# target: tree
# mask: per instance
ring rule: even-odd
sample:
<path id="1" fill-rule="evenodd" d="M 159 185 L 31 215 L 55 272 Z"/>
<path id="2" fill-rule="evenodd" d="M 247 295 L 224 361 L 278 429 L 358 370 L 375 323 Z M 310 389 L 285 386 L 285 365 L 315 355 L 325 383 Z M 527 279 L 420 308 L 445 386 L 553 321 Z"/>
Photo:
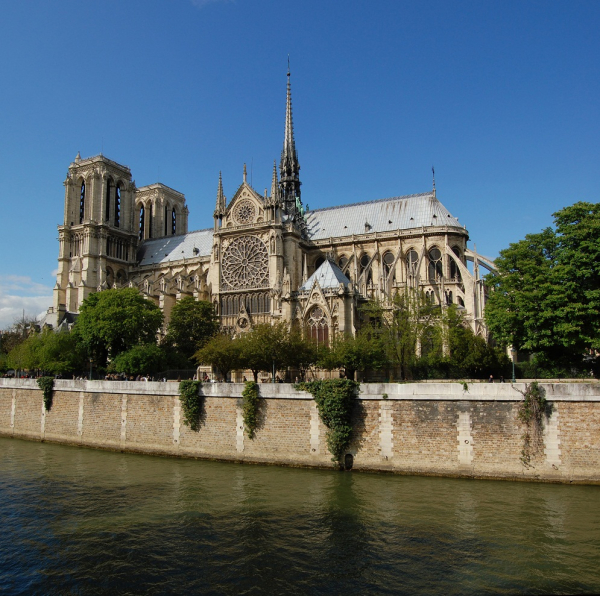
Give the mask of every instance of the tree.
<path id="1" fill-rule="evenodd" d="M 125 373 L 130 375 L 145 374 L 153 374 L 164 369 L 165 363 L 165 354 L 163 350 L 155 344 L 148 344 L 144 345 L 137 345 L 124 352 L 119 353 L 109 365 L 109 370 L 119 373 Z"/>
<path id="2" fill-rule="evenodd" d="M 77 343 L 76 339 L 70 331 L 63 331 L 55 332 L 50 329 L 45 329 L 39 334 L 28 339 L 36 341 L 37 345 L 36 350 L 37 362 L 35 368 L 38 368 L 47 373 L 54 375 L 70 374 L 85 369 L 86 365 L 86 355 L 82 346 Z"/>
<path id="3" fill-rule="evenodd" d="M 241 355 L 241 343 L 239 339 L 234 339 L 229 335 L 220 333 L 211 338 L 195 353 L 194 358 L 202 365 L 209 365 L 216 370 L 226 379 L 230 371 L 240 367 Z"/>
<path id="4" fill-rule="evenodd" d="M 394 369 L 399 369 L 402 379 L 412 379 L 417 361 L 417 347 L 420 346 L 422 354 L 442 353 L 442 338 L 440 326 L 441 310 L 439 306 L 428 301 L 422 291 L 407 288 L 405 291 L 396 293 L 390 304 L 384 305 L 376 301 L 370 301 L 363 305 L 361 310 L 368 318 L 368 323 L 371 328 L 371 333 L 378 335 L 385 348 L 388 361 Z"/>
<path id="5" fill-rule="evenodd" d="M 17 345 L 8 355 L 8 364 L 16 369 L 39 370 L 53 375 L 68 374 L 84 369 L 86 365 L 85 353 L 81 346 L 77 344 L 74 336 L 68 331 L 55 332 L 50 329 L 45 329 L 40 333 L 33 333 L 23 342 Z"/>
<path id="6" fill-rule="evenodd" d="M 111 289 L 92 294 L 82 302 L 78 319 L 73 330 L 76 337 L 85 347 L 89 355 L 93 357 L 98 366 L 105 366 L 107 361 L 137 345 L 149 344 L 156 341 L 156 335 L 163 321 L 163 316 L 158 306 L 146 299 L 134 288 L 123 288 L 119 289 Z"/>
<path id="7" fill-rule="evenodd" d="M 356 371 L 363 372 L 367 370 L 383 368 L 387 363 L 385 348 L 380 336 L 374 333 L 367 327 L 354 336 L 350 334 L 339 334 L 334 338 L 330 352 L 325 358 L 325 362 L 328 364 L 327 368 L 343 367 L 347 378 L 353 380 Z"/>
<path id="8" fill-rule="evenodd" d="M 239 338 L 241 349 L 240 353 L 241 359 L 241 367 L 250 369 L 253 373 L 254 381 L 258 382 L 258 372 L 263 371 L 268 372 L 286 367 L 290 361 L 290 346 L 288 325 L 283 321 L 274 325 L 264 324 L 258 324 Z"/>
<path id="9" fill-rule="evenodd" d="M 173 306 L 166 335 L 163 342 L 167 346 L 173 346 L 187 358 L 192 359 L 194 355 L 218 330 L 218 321 L 212 304 L 207 301 L 198 301 L 192 297 L 185 297 Z"/>
<path id="10" fill-rule="evenodd" d="M 486 281 L 491 291 L 486 306 L 486 319 L 489 329 L 501 344 L 541 354 L 545 360 L 562 365 L 582 367 L 585 355 L 597 354 L 600 349 L 600 240 L 600 204 L 577 203 L 554 214 L 555 230 L 549 228 L 538 234 L 527 235 L 524 240 L 512 244 L 496 258 L 497 274 L 489 274 Z M 597 367 L 599 358 L 593 357 Z"/>

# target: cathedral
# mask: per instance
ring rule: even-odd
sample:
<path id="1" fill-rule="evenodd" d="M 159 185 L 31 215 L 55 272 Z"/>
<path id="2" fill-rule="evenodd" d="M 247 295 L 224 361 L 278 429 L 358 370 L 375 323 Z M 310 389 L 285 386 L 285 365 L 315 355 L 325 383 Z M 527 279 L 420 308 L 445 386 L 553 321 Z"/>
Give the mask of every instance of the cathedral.
<path id="1" fill-rule="evenodd" d="M 52 305 L 45 320 L 55 328 L 73 323 L 82 301 L 91 293 L 114 287 L 134 287 L 160 307 L 168 321 L 172 306 L 186 295 L 212 302 L 224 331 L 242 333 L 258 323 L 298 322 L 319 342 L 328 342 L 334 333 L 355 333 L 359 326 L 358 306 L 371 298 L 386 304 L 395 294 L 409 288 L 420 289 L 433 304 L 456 304 L 475 333 L 487 338 L 483 312 L 486 295 L 479 267 L 494 270 L 493 262 L 467 248 L 468 232 L 437 199 L 435 186 L 428 192 L 311 210 L 302 201 L 299 161 L 294 138 L 290 76 L 288 69 L 284 140 L 279 167 L 274 163 L 270 193 L 260 194 L 248 183 L 244 164 L 242 184 L 229 201 L 225 195 L 220 174 L 212 227 L 188 232 L 188 210 L 184 195 L 160 183 L 137 188 L 129 168 L 100 155 L 84 159 L 79 154 L 69 166 L 65 184 L 64 223 L 59 226 L 58 272 Z"/>

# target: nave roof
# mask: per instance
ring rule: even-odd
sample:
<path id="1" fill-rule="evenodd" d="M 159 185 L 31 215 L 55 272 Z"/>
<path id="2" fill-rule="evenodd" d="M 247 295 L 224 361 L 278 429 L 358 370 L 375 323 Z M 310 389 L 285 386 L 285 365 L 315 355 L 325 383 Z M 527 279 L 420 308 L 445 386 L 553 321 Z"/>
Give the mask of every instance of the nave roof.
<path id="1" fill-rule="evenodd" d="M 316 240 L 370 233 L 392 231 L 434 226 L 447 226 L 463 228 L 457 218 L 453 217 L 435 196 L 433 192 L 424 193 L 376 200 L 319 209 L 307 213 L 308 232 L 311 240 Z"/>
<path id="2" fill-rule="evenodd" d="M 137 256 L 139 266 L 144 266 L 186 259 L 191 259 L 196 257 L 209 256 L 212 249 L 213 229 L 204 229 L 174 236 L 170 236 L 154 239 L 146 240 L 139 246 Z"/>

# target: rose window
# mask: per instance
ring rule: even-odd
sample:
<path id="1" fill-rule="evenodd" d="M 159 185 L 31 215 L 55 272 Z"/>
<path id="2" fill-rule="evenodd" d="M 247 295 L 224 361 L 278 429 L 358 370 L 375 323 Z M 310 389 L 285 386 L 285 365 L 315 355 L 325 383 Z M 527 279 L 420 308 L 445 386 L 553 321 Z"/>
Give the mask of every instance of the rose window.
<path id="1" fill-rule="evenodd" d="M 252 288 L 268 287 L 269 283 L 268 254 L 267 247 L 259 238 L 252 236 L 246 236 L 235 239 L 225 250 L 222 257 L 222 268 L 221 273 L 223 290 L 238 290 Z"/>
<path id="2" fill-rule="evenodd" d="M 237 204 L 234 210 L 234 218 L 238 224 L 247 224 L 252 223 L 255 217 L 256 210 L 254 205 L 251 201 L 245 200 Z"/>

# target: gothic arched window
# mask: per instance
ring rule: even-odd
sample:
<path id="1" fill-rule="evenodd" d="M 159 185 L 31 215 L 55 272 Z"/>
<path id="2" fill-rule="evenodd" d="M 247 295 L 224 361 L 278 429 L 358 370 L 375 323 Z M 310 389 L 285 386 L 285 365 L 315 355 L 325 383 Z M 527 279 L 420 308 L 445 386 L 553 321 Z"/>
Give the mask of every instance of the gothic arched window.
<path id="1" fill-rule="evenodd" d="M 82 180 L 80 194 L 80 211 L 79 224 L 83 223 L 85 212 L 85 195 L 86 189 L 85 180 Z"/>
<path id="2" fill-rule="evenodd" d="M 395 258 L 392 252 L 389 251 L 384 254 L 382 259 L 383 265 L 383 269 L 385 277 L 386 283 L 395 262 Z M 392 284 L 395 280 L 395 270 L 392 274 L 390 281 Z"/>
<path id="3" fill-rule="evenodd" d="M 346 272 L 345 269 L 349 261 L 348 257 L 344 256 L 341 256 L 338 262 L 338 265 L 342 271 L 343 271 L 347 278 L 351 280 L 351 274 L 349 268 Z"/>
<path id="4" fill-rule="evenodd" d="M 360 267 L 359 270 L 359 277 L 369 265 L 371 261 L 371 259 L 367 253 L 362 255 L 362 256 L 359 262 Z M 369 269 L 366 280 L 367 285 L 372 283 L 372 268 Z"/>
<path id="5" fill-rule="evenodd" d="M 152 238 L 153 236 L 153 205 L 149 205 L 149 219 L 148 234 L 148 238 Z"/>
<path id="6" fill-rule="evenodd" d="M 111 197 L 113 184 L 113 180 L 109 177 L 106 182 L 106 201 L 105 218 L 108 222 L 110 219 Z"/>
<path id="7" fill-rule="evenodd" d="M 121 184 L 120 182 L 116 184 L 115 195 L 115 212 L 114 223 L 115 227 L 120 227 L 121 203 Z"/>
<path id="8" fill-rule="evenodd" d="M 322 308 L 316 305 L 310 312 L 307 323 L 310 337 L 319 345 L 323 344 L 328 345 L 328 325 L 326 316 Z"/>
<path id="9" fill-rule="evenodd" d="M 407 270 L 409 275 L 416 275 L 419 258 L 418 254 L 413 248 L 407 252 L 406 258 Z"/>
<path id="10" fill-rule="evenodd" d="M 171 233 L 172 235 L 176 235 L 176 229 L 177 217 L 175 208 L 174 207 L 172 211 L 171 224 Z"/>
<path id="11" fill-rule="evenodd" d="M 437 281 L 438 277 L 442 277 L 443 275 L 442 257 L 441 252 L 438 248 L 432 248 L 429 252 L 429 260 L 428 275 L 430 281 Z"/>
<path id="12" fill-rule="evenodd" d="M 142 240 L 144 239 L 145 217 L 145 208 L 143 204 L 140 207 L 139 228 L 139 239 Z"/>
<path id="13" fill-rule="evenodd" d="M 450 278 L 457 281 L 461 281 L 461 275 L 460 270 L 454 258 L 449 256 L 450 264 Z M 460 252 L 459 247 L 455 246 L 451 249 L 457 256 L 460 260 Z"/>

